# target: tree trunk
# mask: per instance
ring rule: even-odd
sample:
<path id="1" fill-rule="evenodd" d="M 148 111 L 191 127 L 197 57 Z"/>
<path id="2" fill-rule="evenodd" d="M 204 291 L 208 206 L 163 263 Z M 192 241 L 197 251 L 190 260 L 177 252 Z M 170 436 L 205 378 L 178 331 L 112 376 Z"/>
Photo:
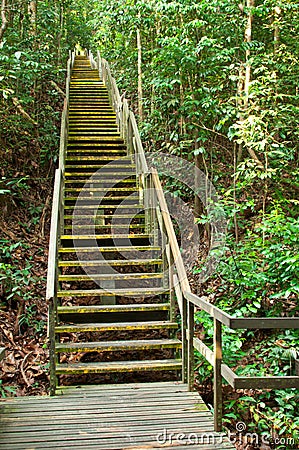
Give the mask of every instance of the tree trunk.
<path id="1" fill-rule="evenodd" d="M 6 14 L 7 10 L 7 5 L 6 0 L 2 0 L 1 7 L 1 16 L 2 24 L 0 30 L 0 42 L 2 42 L 3 36 L 7 28 L 8 22 Z"/>
<path id="2" fill-rule="evenodd" d="M 36 49 L 37 43 L 37 0 L 31 0 L 28 7 L 28 12 L 31 26 L 30 33 L 33 36 L 34 40 L 34 45 L 33 43 L 34 49 Z"/>
<path id="3" fill-rule="evenodd" d="M 64 24 L 64 9 L 63 4 L 62 4 L 59 9 L 59 29 L 57 37 L 57 65 L 60 66 L 61 62 L 61 42 Z"/>
<path id="4" fill-rule="evenodd" d="M 245 72 L 244 91 L 244 109 L 246 109 L 248 105 L 249 88 L 251 76 L 251 66 L 249 62 L 250 56 L 250 50 L 249 46 L 252 40 L 252 26 L 253 16 L 251 10 L 252 7 L 254 7 L 254 0 L 247 0 L 247 8 L 249 8 L 248 18 L 246 27 L 245 32 L 245 42 L 249 45 L 246 49 L 246 68 Z"/>
<path id="5" fill-rule="evenodd" d="M 249 11 L 248 13 L 248 17 L 245 32 L 245 41 L 248 45 L 246 49 L 246 62 L 245 71 L 243 99 L 243 103 L 242 107 L 243 111 L 240 115 L 240 121 L 244 121 L 244 116 L 248 108 L 249 96 L 249 89 L 251 78 L 251 71 L 250 56 L 251 54 L 249 46 L 252 40 L 252 28 L 253 18 L 252 9 L 255 4 L 255 0 L 246 0 L 246 5 Z M 247 146 L 247 150 L 252 159 L 255 161 L 260 168 L 264 167 L 262 162 L 261 162 L 253 149 Z M 239 148 L 238 159 L 238 163 L 242 154 L 242 150 L 243 149 Z"/>
<path id="6" fill-rule="evenodd" d="M 143 119 L 143 98 L 142 77 L 142 56 L 141 37 L 140 30 L 141 29 L 137 28 L 137 41 L 138 61 L 138 111 L 139 119 L 142 123 Z"/>
<path id="7" fill-rule="evenodd" d="M 279 44 L 279 21 L 281 14 L 281 8 L 277 6 L 274 9 L 274 53 L 278 53 L 277 52 Z"/>

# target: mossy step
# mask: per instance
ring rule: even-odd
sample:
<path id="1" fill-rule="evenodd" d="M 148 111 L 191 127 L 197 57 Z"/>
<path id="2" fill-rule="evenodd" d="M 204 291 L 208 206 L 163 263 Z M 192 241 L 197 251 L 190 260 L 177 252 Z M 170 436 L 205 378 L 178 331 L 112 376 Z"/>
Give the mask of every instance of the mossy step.
<path id="1" fill-rule="evenodd" d="M 89 180 L 91 177 L 95 177 L 97 175 L 103 177 L 103 171 L 104 169 L 109 169 L 102 165 L 100 175 L 97 170 L 89 171 L 73 172 L 71 171 L 65 172 L 65 177 L 77 177 L 84 178 L 86 182 L 93 182 Z M 124 178 L 126 174 L 133 175 L 132 171 L 129 170 L 131 169 L 127 169 L 127 172 L 123 174 Z M 106 177 L 107 176 L 114 173 L 107 170 L 105 172 Z M 121 179 L 117 182 L 122 182 Z"/>
<path id="2" fill-rule="evenodd" d="M 100 174 L 97 174 L 97 169 L 96 169 L 92 171 L 83 171 L 79 172 L 67 171 L 65 173 L 65 177 L 84 177 L 87 182 L 92 182 L 88 180 L 91 177 L 95 177 L 93 176 L 98 175 L 103 177 L 103 173 L 104 169 L 109 169 L 109 167 L 102 166 Z M 132 168 L 128 168 L 127 171 L 123 176 L 127 175 L 125 174 L 133 175 L 132 171 L 130 169 Z M 105 175 L 108 176 L 109 174 L 113 174 L 113 172 L 108 171 L 110 170 L 105 170 Z M 121 181 L 122 180 L 118 181 L 121 182 Z"/>
<path id="3" fill-rule="evenodd" d="M 136 259 L 114 260 L 102 260 L 96 261 L 98 260 L 92 261 L 58 261 L 58 267 L 103 267 L 110 266 L 114 267 L 125 266 L 137 266 L 160 265 L 163 263 L 162 259 L 158 259 L 152 258 L 154 259 Z"/>
<path id="4" fill-rule="evenodd" d="M 124 179 L 120 178 L 110 179 L 109 177 L 109 181 L 105 179 L 94 179 L 91 181 L 72 179 L 65 180 L 65 184 L 67 185 L 76 184 L 81 184 L 85 185 L 86 183 L 86 189 L 88 185 L 93 185 L 93 186 L 98 184 L 102 186 L 104 184 L 105 188 L 107 188 L 112 185 L 113 186 L 118 183 L 136 184 L 136 178 L 126 178 Z"/>
<path id="5" fill-rule="evenodd" d="M 82 86 L 97 86 L 95 85 L 101 86 L 105 86 L 105 85 L 102 80 L 101 81 L 99 77 L 97 78 L 89 80 L 91 81 L 85 80 L 79 80 L 71 79 L 70 81 L 70 85 L 71 87 Z"/>
<path id="6" fill-rule="evenodd" d="M 68 233 L 68 230 L 72 230 L 75 228 L 76 231 L 82 230 L 84 231 L 93 230 L 96 232 L 98 232 L 104 229 L 109 229 L 113 226 L 113 229 L 125 229 L 136 230 L 140 229 L 140 230 L 145 228 L 145 224 L 124 224 L 126 225 L 120 224 L 95 224 L 91 225 L 85 224 L 80 225 L 74 224 L 76 225 L 68 225 L 64 226 L 64 231 Z"/>
<path id="7" fill-rule="evenodd" d="M 70 122 L 70 126 L 81 125 L 93 126 L 99 124 L 111 124 L 116 125 L 115 118 L 116 117 L 109 117 L 111 116 L 106 117 L 102 115 L 98 118 L 93 118 L 87 117 L 86 119 L 83 117 L 77 118 L 79 119 L 72 118 Z"/>
<path id="8" fill-rule="evenodd" d="M 78 343 L 69 343 L 57 344 L 55 349 L 56 353 L 69 352 L 91 352 L 96 351 L 101 352 L 124 351 L 137 351 L 159 349 L 177 349 L 181 348 L 181 342 L 177 339 L 161 339 L 157 340 L 139 340 L 117 341 L 96 342 Z"/>
<path id="9" fill-rule="evenodd" d="M 78 138 L 77 137 L 81 139 L 90 137 L 93 138 L 99 136 L 115 136 L 119 137 L 120 136 L 119 132 L 117 128 L 113 129 L 110 129 L 103 127 L 101 128 L 100 128 L 96 131 L 90 131 L 83 129 L 77 129 L 76 127 L 76 131 L 69 131 L 69 139 L 73 139 L 74 137 Z"/>
<path id="10" fill-rule="evenodd" d="M 107 196 L 105 197 L 100 195 L 98 196 L 76 196 L 78 197 L 65 196 L 65 201 L 68 202 L 78 202 L 78 207 L 82 207 L 82 202 L 88 202 L 87 204 L 100 202 L 102 203 L 108 201 L 119 201 L 127 199 L 128 204 L 130 203 L 128 202 L 133 202 L 138 200 L 138 195 L 131 194 L 129 197 L 125 195 L 123 196 Z M 82 192 L 86 194 L 86 190 Z"/>
<path id="11" fill-rule="evenodd" d="M 120 140 L 115 142 L 111 141 L 107 140 L 109 141 L 99 142 L 93 142 L 91 146 L 89 143 L 87 143 L 83 142 L 75 144 L 76 143 L 71 143 L 69 142 L 67 146 L 67 151 L 78 152 L 78 153 L 83 152 L 108 152 L 113 151 L 118 152 L 118 151 L 122 154 L 124 153 L 123 152 L 127 150 L 127 148 L 125 144 Z"/>
<path id="12" fill-rule="evenodd" d="M 132 289 L 124 288 L 120 288 L 116 289 L 109 289 L 109 291 L 105 289 L 100 289 L 78 290 L 67 290 L 57 291 L 57 298 L 74 297 L 89 297 L 116 296 L 139 297 L 153 296 L 157 296 L 163 294 L 167 294 L 169 291 L 159 288 L 135 288 L 137 289 L 131 288 Z"/>
<path id="13" fill-rule="evenodd" d="M 74 156 L 67 156 L 66 159 L 66 163 L 67 165 L 69 161 L 73 161 L 77 162 L 82 161 L 82 162 L 89 161 L 95 161 L 99 162 L 104 161 L 111 161 L 130 162 L 131 164 L 131 161 L 125 157 L 119 158 L 118 155 L 112 155 L 108 156 L 104 155 L 94 156 L 90 156 L 86 155 L 83 160 L 82 157 Z"/>
<path id="14" fill-rule="evenodd" d="M 104 204 L 96 205 L 92 204 L 88 204 L 86 205 L 82 205 L 78 206 L 74 205 L 65 205 L 64 208 L 66 210 L 80 209 L 80 211 L 84 209 L 84 210 L 89 209 L 95 210 L 95 206 L 97 210 L 102 209 L 106 210 L 119 209 L 137 210 L 139 211 L 143 209 L 143 205 L 125 204 L 127 205 L 121 204 Z"/>
<path id="15" fill-rule="evenodd" d="M 69 126 L 69 131 L 79 130 L 80 131 L 90 131 L 88 130 L 95 131 L 104 128 L 108 130 L 112 130 L 116 128 L 117 128 L 117 124 L 115 122 L 109 121 L 111 122 L 106 121 L 101 123 L 95 124 L 91 124 L 87 122 L 85 123 L 80 123 L 74 124 L 72 121 Z"/>
<path id="16" fill-rule="evenodd" d="M 178 329 L 178 325 L 176 322 L 164 321 L 143 321 L 139 322 L 127 322 L 105 323 L 85 323 L 81 324 L 61 325 L 55 327 L 55 334 L 66 333 L 91 332 L 121 331 L 148 330 L 171 329 Z"/>
<path id="17" fill-rule="evenodd" d="M 103 363 L 88 363 L 66 364 L 56 364 L 56 374 L 76 374 L 99 373 L 109 373 L 114 372 L 118 373 L 122 372 L 149 371 L 176 370 L 180 370 L 182 366 L 181 360 L 177 359 L 172 359 L 168 360 L 155 360 L 133 361 L 127 361 Z"/>
<path id="18" fill-rule="evenodd" d="M 91 142 L 95 141 L 99 141 L 103 142 L 106 140 L 111 141 L 111 140 L 118 141 L 118 142 L 123 143 L 123 140 L 118 136 L 112 137 L 114 136 L 109 136 L 105 139 L 105 137 L 104 136 L 96 137 L 98 136 L 90 137 L 81 136 L 83 137 L 78 136 L 74 137 L 75 136 L 70 136 L 69 139 L 70 142 L 87 141 L 91 141 Z"/>
<path id="19" fill-rule="evenodd" d="M 92 247 L 88 247 L 80 248 L 80 250 L 74 248 L 66 247 L 68 248 L 60 247 L 57 252 L 64 254 L 65 253 L 75 253 L 79 250 L 79 253 L 112 253 L 116 252 L 123 253 L 138 251 L 139 252 L 160 252 L 161 248 L 157 246 L 146 245 L 144 246 L 137 245 L 133 246 L 110 246 Z"/>
<path id="20" fill-rule="evenodd" d="M 128 313 L 136 312 L 157 311 L 169 311 L 170 307 L 169 303 L 154 303 L 152 304 L 138 304 L 116 305 L 105 305 L 71 306 L 58 306 L 57 311 L 59 315 L 68 314 L 77 314 L 84 313 L 88 314 L 95 313 L 121 313 L 119 312 Z"/>
<path id="21" fill-rule="evenodd" d="M 115 124 L 107 126 L 107 124 L 103 124 L 96 127 L 88 127 L 84 125 L 78 126 L 79 125 L 74 126 L 70 125 L 69 134 L 69 136 L 79 135 L 82 136 L 92 136 L 101 135 L 105 134 L 110 136 L 111 134 L 119 136 L 119 133 L 117 125 Z"/>
<path id="22" fill-rule="evenodd" d="M 75 148 L 69 145 L 67 149 L 66 161 L 79 160 L 79 161 L 86 156 L 86 160 L 101 160 L 103 156 L 107 160 L 112 160 L 111 157 L 116 160 L 121 158 L 122 159 L 127 157 L 127 152 L 125 146 L 122 148 L 115 147 L 110 150 L 103 148 L 104 149 L 98 148 L 93 148 L 93 146 L 89 146 L 81 148 Z"/>
<path id="23" fill-rule="evenodd" d="M 73 169 L 93 169 L 97 170 L 98 169 L 102 169 L 106 164 L 107 163 L 99 164 L 88 164 L 90 165 L 84 164 L 79 165 L 77 164 L 73 164 L 73 165 L 66 163 L 66 171 Z M 125 164 L 109 164 L 109 169 L 121 168 L 122 169 L 126 168 L 131 169 L 135 168 L 135 165 L 131 164 L 127 164 L 123 163 Z M 115 158 L 116 161 L 119 161 L 119 158 Z"/>
<path id="24" fill-rule="evenodd" d="M 74 230 L 74 227 L 77 232 L 80 230 L 80 232 L 84 231 L 88 232 L 89 230 L 97 232 L 100 232 L 106 229 L 110 229 L 111 227 L 114 229 L 120 229 L 141 230 L 145 228 L 145 224 L 132 224 L 128 225 L 116 224 L 103 224 L 97 225 L 99 224 L 88 225 L 84 224 L 80 225 L 75 224 L 77 225 L 68 225 L 64 226 L 64 232 L 68 232 L 70 230 Z"/>
<path id="25" fill-rule="evenodd" d="M 117 219 L 124 219 L 128 218 L 133 219 L 144 219 L 146 215 L 142 214 L 135 214 L 137 215 L 131 214 L 108 214 L 92 215 L 94 214 L 86 215 L 77 214 L 75 215 L 65 215 L 64 218 L 66 220 L 72 220 L 91 219 L 93 220 L 110 218 Z"/>
<path id="26" fill-rule="evenodd" d="M 113 111 L 110 105 L 109 104 L 105 105 L 91 104 L 85 105 L 87 106 L 82 105 L 70 106 L 69 111 L 70 113 L 75 112 L 96 112 L 100 111 L 101 112 L 105 111 L 110 112 L 108 111 Z"/>
<path id="27" fill-rule="evenodd" d="M 75 274 L 73 275 L 59 275 L 57 279 L 61 282 L 66 282 L 93 281 L 116 280 L 120 280 L 155 279 L 159 279 L 163 278 L 163 273 L 139 273 L 124 273 L 102 274 L 80 275 Z"/>
<path id="28" fill-rule="evenodd" d="M 62 241 L 68 241 L 79 240 L 77 241 L 83 240 L 81 241 L 93 239 L 100 240 L 105 240 L 109 239 L 109 238 L 114 240 L 119 239 L 149 239 L 151 235 L 145 233 L 139 234 L 135 234 L 131 233 L 133 234 L 100 234 L 92 235 L 94 234 L 88 235 L 62 235 L 61 238 Z"/>
<path id="29" fill-rule="evenodd" d="M 70 104 L 86 104 L 88 101 L 90 104 L 97 103 L 104 103 L 108 105 L 112 108 L 108 94 L 108 91 L 104 89 L 96 88 L 95 88 L 91 90 L 87 90 L 87 89 L 83 87 L 76 90 L 72 89 L 70 91 Z"/>
<path id="30" fill-rule="evenodd" d="M 92 111 L 78 111 L 74 112 L 72 111 L 69 112 L 69 116 L 70 118 L 74 117 L 85 116 L 91 116 L 95 118 L 95 119 L 99 117 L 116 117 L 116 115 L 114 111 L 112 110 L 105 113 L 99 114 L 101 113 L 95 113 Z"/>
<path id="31" fill-rule="evenodd" d="M 97 188 L 91 187 L 93 188 L 83 188 L 85 189 L 79 188 L 67 188 L 66 187 L 65 192 L 87 192 L 85 191 L 92 192 L 104 192 L 106 193 L 107 191 L 112 192 L 138 192 L 136 189 L 136 187 L 125 187 L 121 188 L 115 187 L 107 187 Z"/>

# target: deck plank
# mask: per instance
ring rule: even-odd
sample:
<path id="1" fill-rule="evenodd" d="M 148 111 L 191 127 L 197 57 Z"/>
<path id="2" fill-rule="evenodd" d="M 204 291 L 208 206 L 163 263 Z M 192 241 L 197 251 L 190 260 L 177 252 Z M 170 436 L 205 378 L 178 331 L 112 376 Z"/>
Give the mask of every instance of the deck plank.
<path id="1" fill-rule="evenodd" d="M 0 402 L 1 413 L 0 436 L 0 450 L 23 450 L 68 449 L 92 450 L 125 449 L 138 450 L 155 448 L 174 449 L 187 448 L 206 450 L 233 449 L 227 438 L 213 431 L 213 416 L 197 393 L 188 391 L 185 384 L 175 382 L 157 383 L 133 384 L 74 387 L 63 387 L 55 397 L 28 397 L 5 399 Z M 186 443 L 190 437 L 191 443 Z M 204 434 L 207 438 L 202 441 Z M 185 436 L 183 443 L 181 436 Z"/>

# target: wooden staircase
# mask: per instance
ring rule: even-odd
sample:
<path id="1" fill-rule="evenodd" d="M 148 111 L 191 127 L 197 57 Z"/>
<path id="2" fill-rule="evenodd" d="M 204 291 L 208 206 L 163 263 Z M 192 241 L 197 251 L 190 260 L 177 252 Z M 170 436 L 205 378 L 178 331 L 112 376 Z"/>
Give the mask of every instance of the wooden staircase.
<path id="1" fill-rule="evenodd" d="M 108 382 L 180 380 L 182 370 L 181 341 L 177 338 L 178 328 L 170 298 L 169 288 L 161 251 L 161 235 L 147 225 L 143 201 L 143 192 L 138 181 L 135 164 L 119 131 L 107 88 L 99 77 L 99 72 L 91 67 L 90 60 L 84 56 L 75 56 L 69 86 L 68 133 L 65 159 L 62 172 L 62 186 L 59 203 L 60 216 L 60 235 L 57 240 L 56 300 L 53 305 L 50 321 L 51 356 L 51 390 L 53 394 L 58 385 Z"/>

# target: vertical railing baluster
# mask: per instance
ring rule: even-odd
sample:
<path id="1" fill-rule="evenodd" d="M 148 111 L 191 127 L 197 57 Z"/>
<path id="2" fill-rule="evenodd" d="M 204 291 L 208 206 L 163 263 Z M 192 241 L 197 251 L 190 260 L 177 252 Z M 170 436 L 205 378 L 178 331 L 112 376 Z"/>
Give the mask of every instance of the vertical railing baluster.
<path id="1" fill-rule="evenodd" d="M 222 412 L 223 408 L 222 401 L 222 377 L 221 373 L 222 357 L 222 326 L 221 322 L 214 318 L 214 425 L 215 431 L 220 432 L 222 429 Z"/>
<path id="2" fill-rule="evenodd" d="M 181 335 L 182 347 L 182 382 L 184 383 L 188 382 L 188 355 L 187 334 L 187 302 L 186 298 L 182 295 L 182 308 L 181 317 L 182 315 L 181 331 L 182 337 Z"/>
<path id="3" fill-rule="evenodd" d="M 193 390 L 194 384 L 194 348 L 193 344 L 194 332 L 194 304 L 186 299 L 187 305 L 187 322 L 188 330 L 187 328 L 188 350 L 188 367 L 187 372 L 188 384 L 188 388 L 190 391 Z"/>

